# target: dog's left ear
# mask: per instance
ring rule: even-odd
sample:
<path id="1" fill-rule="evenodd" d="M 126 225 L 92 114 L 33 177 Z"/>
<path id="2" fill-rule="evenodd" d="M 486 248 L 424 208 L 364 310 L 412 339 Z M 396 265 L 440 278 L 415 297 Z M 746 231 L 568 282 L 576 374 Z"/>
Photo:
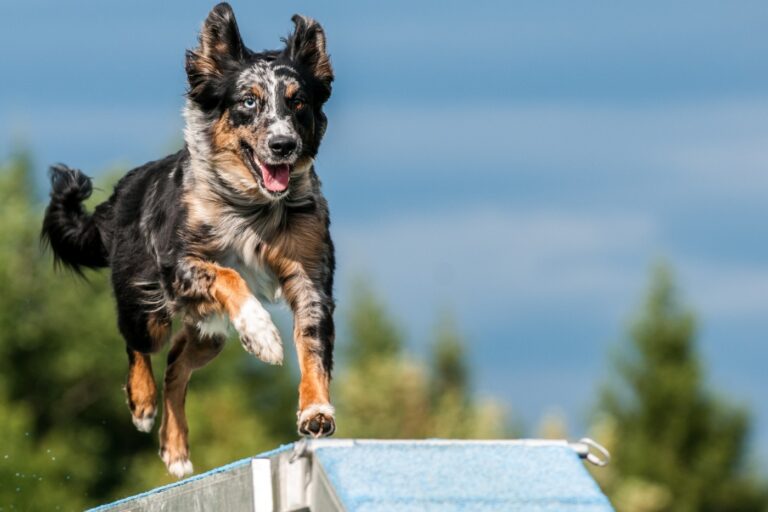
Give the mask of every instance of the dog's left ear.
<path id="1" fill-rule="evenodd" d="M 326 39 L 324 31 L 318 22 L 308 17 L 296 14 L 292 18 L 295 28 L 293 33 L 287 40 L 286 51 L 291 60 L 309 70 L 316 79 L 322 84 L 324 91 L 323 101 L 327 100 L 331 92 L 331 83 L 334 78 L 329 56 L 326 50 Z"/>
<path id="2" fill-rule="evenodd" d="M 221 78 L 228 70 L 236 67 L 236 63 L 242 59 L 247 51 L 242 41 L 233 10 L 228 3 L 222 2 L 212 9 L 204 23 L 199 38 L 199 47 L 186 53 L 186 69 L 190 86 L 190 96 L 195 97 L 204 89 L 207 82 L 211 79 Z"/>

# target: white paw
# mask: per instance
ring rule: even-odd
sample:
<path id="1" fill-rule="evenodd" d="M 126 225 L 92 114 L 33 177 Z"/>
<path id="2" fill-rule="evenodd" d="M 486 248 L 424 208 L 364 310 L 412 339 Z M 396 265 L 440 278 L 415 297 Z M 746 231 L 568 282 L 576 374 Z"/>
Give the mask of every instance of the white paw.
<path id="1" fill-rule="evenodd" d="M 169 473 L 179 479 L 183 478 L 184 476 L 189 475 L 193 473 L 193 468 L 192 463 L 187 459 L 172 462 L 168 467 Z"/>
<path id="2" fill-rule="evenodd" d="M 282 364 L 283 358 L 283 348 L 279 332 L 265 308 L 255 298 L 251 297 L 245 301 L 239 313 L 231 322 L 239 334 L 241 342 L 246 351 L 250 352 L 263 361 L 270 364 Z"/>
<path id="3" fill-rule="evenodd" d="M 143 418 L 139 418 L 132 415 L 132 421 L 135 426 L 139 431 L 147 433 L 151 432 L 153 427 L 156 415 L 156 409 L 152 414 Z"/>
<path id="4" fill-rule="evenodd" d="M 161 456 L 167 468 L 169 473 L 178 479 L 182 478 L 193 473 L 193 466 L 191 462 L 188 458 L 184 458 L 171 461 L 168 452 L 164 452 Z"/>

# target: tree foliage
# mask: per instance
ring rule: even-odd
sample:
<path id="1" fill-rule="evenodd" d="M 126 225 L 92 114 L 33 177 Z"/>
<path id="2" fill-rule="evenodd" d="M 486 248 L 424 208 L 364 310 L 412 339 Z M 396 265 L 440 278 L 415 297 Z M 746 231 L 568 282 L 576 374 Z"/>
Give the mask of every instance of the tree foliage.
<path id="1" fill-rule="evenodd" d="M 358 280 L 352 291 L 352 309 L 349 314 L 348 336 L 341 348 L 349 356 L 347 366 L 340 372 L 335 389 L 339 418 L 339 435 L 347 437 L 394 438 L 417 438 L 432 437 L 455 438 L 485 438 L 502 437 L 507 433 L 501 407 L 493 401 L 479 402 L 473 398 L 469 388 L 469 371 L 461 340 L 452 321 L 446 316 L 437 331 L 429 367 L 418 363 L 406 354 L 401 330 L 364 280 Z"/>
<path id="2" fill-rule="evenodd" d="M 749 418 L 745 410 L 728 404 L 714 396 L 707 386 L 697 351 L 695 316 L 680 303 L 670 270 L 660 265 L 655 271 L 646 300 L 630 331 L 628 341 L 616 358 L 616 379 L 604 388 L 596 436 L 610 446 L 615 457 L 608 471 L 595 471 L 596 475 L 620 511 L 688 511 L 767 510 L 768 496 L 748 470 L 747 449 Z"/>

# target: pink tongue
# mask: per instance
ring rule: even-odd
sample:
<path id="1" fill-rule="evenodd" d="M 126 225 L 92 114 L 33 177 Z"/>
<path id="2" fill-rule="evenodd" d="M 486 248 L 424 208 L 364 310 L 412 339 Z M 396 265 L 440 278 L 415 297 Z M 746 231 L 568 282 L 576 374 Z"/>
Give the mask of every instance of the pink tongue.
<path id="1" fill-rule="evenodd" d="M 270 191 L 279 192 L 283 191 L 287 188 L 290 176 L 290 166 L 287 164 L 271 165 L 262 163 L 261 168 L 264 180 L 265 187 Z"/>

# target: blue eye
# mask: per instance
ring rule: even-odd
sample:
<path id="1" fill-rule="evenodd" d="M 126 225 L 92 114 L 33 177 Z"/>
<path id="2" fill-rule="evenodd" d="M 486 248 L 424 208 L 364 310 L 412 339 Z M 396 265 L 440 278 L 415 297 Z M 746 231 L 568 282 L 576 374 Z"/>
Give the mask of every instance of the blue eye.
<path id="1" fill-rule="evenodd" d="M 256 99 L 252 96 L 248 96 L 243 99 L 242 103 L 245 108 L 252 109 L 256 107 Z"/>

